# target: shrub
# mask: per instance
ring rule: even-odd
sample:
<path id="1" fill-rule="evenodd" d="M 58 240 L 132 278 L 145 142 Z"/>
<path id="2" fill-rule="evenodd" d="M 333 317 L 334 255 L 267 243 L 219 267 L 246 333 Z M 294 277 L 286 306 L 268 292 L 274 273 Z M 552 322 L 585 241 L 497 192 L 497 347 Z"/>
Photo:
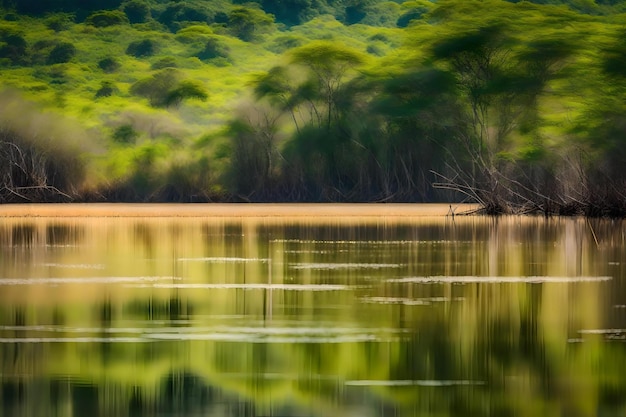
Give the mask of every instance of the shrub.
<path id="1" fill-rule="evenodd" d="M 176 34 L 176 40 L 185 44 L 189 44 L 206 41 L 207 37 L 213 34 L 213 30 L 209 26 L 205 24 L 196 24 L 180 29 Z"/>
<path id="2" fill-rule="evenodd" d="M 316 7 L 312 1 L 308 0 L 262 0 L 261 3 L 264 10 L 276 16 L 276 20 L 289 26 L 299 25 L 310 19 L 317 13 L 315 9 Z"/>
<path id="3" fill-rule="evenodd" d="M 381 56 L 385 55 L 384 51 L 379 45 L 373 44 L 371 44 L 367 46 L 367 50 L 366 48 L 367 53 L 377 56 Z"/>
<path id="4" fill-rule="evenodd" d="M 97 91 L 95 96 L 96 98 L 105 97 L 111 96 L 117 90 L 114 84 L 110 81 L 101 81 L 101 86 L 98 91 Z"/>
<path id="5" fill-rule="evenodd" d="M 232 10 L 229 15 L 228 26 L 232 34 L 242 40 L 248 42 L 256 40 L 263 34 L 270 32 L 274 28 L 274 24 L 272 16 L 267 14 L 260 10 L 243 7 L 237 7 Z"/>
<path id="6" fill-rule="evenodd" d="M 9 21 L 18 21 L 20 17 L 17 13 L 11 12 L 9 12 L 4 15 L 4 20 Z"/>
<path id="7" fill-rule="evenodd" d="M 69 13 L 57 13 L 47 17 L 45 23 L 46 27 L 56 32 L 59 32 L 68 29 L 74 21 L 74 15 Z"/>
<path id="8" fill-rule="evenodd" d="M 229 18 L 227 13 L 223 12 L 219 11 L 221 12 L 216 12 L 213 18 L 213 22 L 219 24 L 227 24 Z"/>
<path id="9" fill-rule="evenodd" d="M 152 106 L 157 107 L 167 107 L 179 105 L 183 100 L 193 98 L 202 100 L 206 100 L 207 94 L 203 86 L 197 82 L 189 80 L 180 80 L 181 74 L 178 70 L 171 68 L 166 68 L 147 78 L 138 81 L 131 86 L 130 92 L 135 95 L 147 98 Z"/>
<path id="10" fill-rule="evenodd" d="M 51 50 L 59 43 L 50 38 L 45 38 L 47 39 L 42 39 L 35 42 L 30 49 L 31 49 L 31 64 L 36 65 L 42 65 L 46 64 L 49 55 Z"/>
<path id="11" fill-rule="evenodd" d="M 92 26 L 97 27 L 107 27 L 117 25 L 128 24 L 129 20 L 123 12 L 119 10 L 102 10 L 93 13 L 86 18 L 85 23 Z"/>
<path id="12" fill-rule="evenodd" d="M 0 58 L 6 58 L 13 64 L 25 63 L 27 60 L 27 50 L 28 44 L 22 35 L 16 33 L 6 32 L 0 32 Z"/>
<path id="13" fill-rule="evenodd" d="M 112 135 L 113 140 L 118 143 L 123 144 L 134 144 L 139 135 L 139 133 L 134 129 L 132 125 L 128 124 L 120 126 L 116 128 Z"/>
<path id="14" fill-rule="evenodd" d="M 47 59 L 47 64 L 52 64 L 65 63 L 70 61 L 74 57 L 76 53 L 76 49 L 73 44 L 67 42 L 63 42 L 56 45 L 50 52 Z"/>
<path id="15" fill-rule="evenodd" d="M 366 9 L 365 11 L 366 6 L 363 2 L 358 2 L 353 4 L 346 7 L 345 12 L 345 23 L 349 25 L 359 23 L 364 19 L 367 14 Z"/>
<path id="16" fill-rule="evenodd" d="M 303 38 L 291 35 L 283 35 L 275 38 L 272 44 L 267 49 L 271 51 L 277 53 L 282 53 L 289 49 L 301 46 L 306 42 Z"/>
<path id="17" fill-rule="evenodd" d="M 155 62 L 151 65 L 151 69 L 155 70 L 167 68 L 174 68 L 178 67 L 176 59 L 172 57 L 167 56 L 169 57 L 164 57 Z"/>
<path id="18" fill-rule="evenodd" d="M 428 9 L 425 7 L 419 7 L 408 11 L 400 16 L 397 21 L 397 26 L 401 28 L 407 27 L 413 19 L 414 20 L 421 19 L 424 14 L 428 12 Z"/>
<path id="19" fill-rule="evenodd" d="M 106 57 L 102 59 L 98 62 L 98 64 L 99 68 L 105 72 L 110 73 L 117 71 L 120 67 L 121 65 L 115 58 L 111 57 Z"/>
<path id="20" fill-rule="evenodd" d="M 171 30 L 175 31 L 179 28 L 181 22 L 200 22 L 211 23 L 211 17 L 209 13 L 205 8 L 193 5 L 189 6 L 181 2 L 179 3 L 171 4 L 164 10 L 158 18 L 159 22 L 167 26 Z"/>
<path id="21" fill-rule="evenodd" d="M 134 83 L 130 89 L 131 94 L 147 98 L 152 106 L 157 107 L 162 107 L 166 105 L 167 97 L 170 91 L 175 88 L 180 78 L 180 73 L 174 69 L 169 68 L 160 71 L 150 77 L 142 79 Z"/>
<path id="22" fill-rule="evenodd" d="M 219 39 L 213 37 L 208 39 L 205 45 L 203 50 L 196 54 L 197 57 L 202 60 L 208 60 L 216 58 L 228 58 L 229 56 L 230 48 L 222 43 Z"/>
<path id="23" fill-rule="evenodd" d="M 12 91 L 2 91 L 0 95 L 0 106 L 3 110 L 0 114 L 0 152 L 0 192 L 0 201 L 24 201 L 30 198 L 49 201 L 70 200 L 82 184 L 85 177 L 85 164 L 84 153 L 89 145 L 89 135 L 60 115 L 44 112 L 24 100 Z"/>
<path id="24" fill-rule="evenodd" d="M 209 97 L 203 86 L 199 82 L 188 80 L 180 81 L 177 86 L 169 91 L 164 103 L 166 107 L 177 106 L 185 99 L 196 99 L 204 101 Z"/>
<path id="25" fill-rule="evenodd" d="M 150 8 L 149 4 L 144 1 L 138 0 L 130 0 L 122 4 L 121 9 L 126 15 L 130 23 L 144 23 L 150 19 Z"/>
<path id="26" fill-rule="evenodd" d="M 49 84 L 65 84 L 68 80 L 65 70 L 64 66 L 41 66 L 39 67 L 35 67 L 33 71 L 33 75 L 37 78 L 44 80 Z"/>
<path id="27" fill-rule="evenodd" d="M 140 41 L 134 41 L 130 43 L 126 50 L 126 54 L 134 56 L 138 58 L 142 57 L 151 56 L 155 54 L 158 50 L 158 46 L 156 42 L 149 39 L 145 39 Z"/>
<path id="28" fill-rule="evenodd" d="M 365 12 L 365 16 L 358 22 L 365 25 L 373 26 L 396 27 L 397 21 L 403 10 L 401 6 L 396 1 L 383 1 L 385 0 L 377 2 L 370 2 L 364 3 L 363 11 Z"/>
<path id="29" fill-rule="evenodd" d="M 389 38 L 384 34 L 380 33 L 376 33 L 368 38 L 369 40 L 374 41 L 388 42 L 389 40 Z"/>

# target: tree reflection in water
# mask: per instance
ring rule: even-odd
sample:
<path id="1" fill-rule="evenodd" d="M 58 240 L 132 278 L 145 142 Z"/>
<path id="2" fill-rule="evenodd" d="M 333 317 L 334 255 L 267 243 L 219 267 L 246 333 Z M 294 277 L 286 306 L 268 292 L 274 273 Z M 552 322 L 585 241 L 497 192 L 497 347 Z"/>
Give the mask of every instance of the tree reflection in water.
<path id="1" fill-rule="evenodd" d="M 457 218 L 436 218 L 365 221 L 348 225 L 330 221 L 277 221 L 242 219 L 77 219 L 71 220 L 15 219 L 0 223 L 0 414 L 8 416 L 450 416 L 623 415 L 626 411 L 626 349 L 626 307 L 624 226 L 618 222 L 597 221 L 592 224 L 576 219 L 500 218 Z"/>

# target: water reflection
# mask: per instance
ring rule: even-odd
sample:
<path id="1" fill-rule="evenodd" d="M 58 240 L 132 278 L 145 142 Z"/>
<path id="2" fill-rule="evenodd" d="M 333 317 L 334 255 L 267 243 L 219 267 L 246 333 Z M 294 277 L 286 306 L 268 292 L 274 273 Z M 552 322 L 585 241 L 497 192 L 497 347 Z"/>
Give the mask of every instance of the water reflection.
<path id="1" fill-rule="evenodd" d="M 525 218 L 422 218 L 350 224 L 242 219 L 77 219 L 4 219 L 0 227 L 0 414 L 10 416 L 454 416 L 535 415 L 614 416 L 626 414 L 626 339 L 625 234 L 622 222 Z"/>

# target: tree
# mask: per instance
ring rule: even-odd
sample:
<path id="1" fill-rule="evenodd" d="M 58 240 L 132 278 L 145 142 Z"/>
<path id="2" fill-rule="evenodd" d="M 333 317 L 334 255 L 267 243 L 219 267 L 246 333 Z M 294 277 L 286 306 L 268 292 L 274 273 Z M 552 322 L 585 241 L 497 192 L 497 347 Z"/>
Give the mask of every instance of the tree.
<path id="1" fill-rule="evenodd" d="M 244 7 L 235 7 L 228 15 L 228 26 L 232 34 L 242 40 L 249 42 L 257 40 L 260 36 L 273 30 L 274 28 L 274 21 L 272 16 L 267 14 L 260 10 Z"/>
<path id="2" fill-rule="evenodd" d="M 208 60 L 216 58 L 229 58 L 230 48 L 226 44 L 216 37 L 212 36 L 207 39 L 204 45 L 204 47 L 196 56 L 202 60 Z"/>
<path id="3" fill-rule="evenodd" d="M 454 139 L 458 130 L 463 130 L 463 109 L 458 99 L 459 90 L 453 73 L 441 69 L 426 66 L 414 68 L 394 68 L 389 74 L 372 80 L 374 91 L 377 91 L 369 107 L 369 119 L 379 120 L 380 125 L 375 139 L 371 141 L 370 146 L 377 158 L 384 195 L 388 197 L 403 198 L 420 201 L 431 201 L 437 198 L 431 184 L 434 178 L 431 172 L 445 172 L 446 161 L 452 155 L 458 158 L 454 165 L 461 169 L 467 169 L 462 156 L 465 149 L 459 146 Z"/>
<path id="4" fill-rule="evenodd" d="M 357 73 L 357 69 L 366 61 L 360 52 L 348 47 L 334 43 L 318 41 L 290 51 L 288 66 L 277 66 L 255 79 L 255 93 L 258 100 L 265 100 L 280 114 L 288 114 L 296 131 L 284 150 L 289 163 L 286 175 L 292 189 L 301 188 L 303 193 L 334 201 L 354 192 L 361 180 L 352 175 L 361 171 L 355 168 L 361 161 L 356 150 L 364 148 L 353 139 L 354 121 L 350 116 L 360 88 L 349 83 Z"/>
<path id="5" fill-rule="evenodd" d="M 319 125 L 325 125 L 329 130 L 333 119 L 338 117 L 340 110 L 338 92 L 349 76 L 361 65 L 366 61 L 363 54 L 351 48 L 325 41 L 317 41 L 295 49 L 290 52 L 290 63 L 305 70 L 306 74 L 304 81 L 299 85 L 298 90 L 299 99 L 310 103 L 312 110 Z"/>
<path id="6" fill-rule="evenodd" d="M 528 4 L 518 5 L 488 1 L 443 1 L 439 3 L 426 18 L 438 23 L 427 36 L 417 36 L 420 26 L 410 27 L 415 33 L 411 46 L 418 47 L 426 45 L 426 54 L 407 62 L 413 67 L 416 62 L 427 68 L 433 67 L 448 73 L 455 85 L 449 107 L 455 109 L 455 118 L 448 120 L 447 133 L 456 143 L 445 142 L 450 154 L 446 159 L 446 169 L 436 168 L 442 182 L 437 185 L 461 192 L 496 212 L 522 207 L 544 210 L 555 203 L 543 191 L 554 186 L 554 177 L 541 135 L 542 118 L 538 109 L 540 104 L 550 93 L 549 85 L 560 76 L 574 52 L 575 37 L 564 37 L 558 26 L 571 24 L 572 13 L 564 9 L 551 9 L 545 18 L 536 7 Z M 557 27 L 547 29 L 541 22 L 546 18 Z"/>
<path id="7" fill-rule="evenodd" d="M 238 117 L 231 121 L 227 128 L 227 135 L 230 139 L 231 149 L 231 169 L 228 175 L 232 190 L 238 197 L 245 200 L 266 198 L 271 195 L 277 159 L 276 136 L 276 118 L 269 112 L 253 108 L 239 108 Z"/>
<path id="8" fill-rule="evenodd" d="M 626 71 L 623 66 L 626 61 L 626 48 L 623 42 L 624 30 L 613 33 L 610 43 L 600 49 L 600 59 L 597 64 L 598 74 L 596 81 L 587 77 L 585 81 L 593 88 L 593 93 L 588 99 L 584 110 L 579 117 L 573 130 L 576 143 L 583 151 L 584 163 L 576 189 L 579 194 L 578 201 L 586 202 L 585 213 L 597 216 L 623 216 L 626 212 L 626 196 L 623 191 L 626 184 L 626 176 L 624 172 L 624 162 L 626 154 Z"/>

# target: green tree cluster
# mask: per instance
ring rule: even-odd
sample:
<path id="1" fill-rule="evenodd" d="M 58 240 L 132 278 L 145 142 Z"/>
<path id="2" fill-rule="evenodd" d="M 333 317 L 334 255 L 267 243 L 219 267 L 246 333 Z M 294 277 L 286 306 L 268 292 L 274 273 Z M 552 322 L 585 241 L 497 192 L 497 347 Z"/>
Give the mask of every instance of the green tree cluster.
<path id="1" fill-rule="evenodd" d="M 0 69 L 3 88 L 18 88 L 26 98 L 41 103 L 41 112 L 54 111 L 77 119 L 103 138 L 104 154 L 79 156 L 103 165 L 103 178 L 92 178 L 91 185 L 106 187 L 111 198 L 163 198 L 166 176 L 157 174 L 156 168 L 170 167 L 176 178 L 194 174 L 180 164 L 182 160 L 199 169 L 201 163 L 210 163 L 211 174 L 190 183 L 206 185 L 207 189 L 193 194 L 218 199 L 254 201 L 478 201 L 490 212 L 580 213 L 617 216 L 626 214 L 623 133 L 626 89 L 623 2 L 515 2 L 500 0 L 323 1 L 158 1 L 129 0 L 72 8 L 72 2 L 51 2 L 26 12 L 26 2 L 3 2 L 0 11 Z M 134 185 L 148 188 L 139 193 L 128 192 Z M 121 163 L 113 162 L 122 151 Z"/>
<path id="2" fill-rule="evenodd" d="M 594 110 L 604 123 L 596 123 L 603 133 L 595 138 L 606 146 L 603 151 L 587 137 L 572 145 L 575 123 L 562 130 L 559 137 L 553 138 L 549 107 L 579 100 L 569 86 L 592 73 L 605 87 L 599 97 L 624 97 L 615 93 L 623 74 L 621 47 L 608 48 L 605 60 L 591 64 L 583 60 L 588 48 L 595 49 L 580 33 L 563 29 L 576 23 L 583 32 L 593 30 L 596 21 L 566 9 L 526 5 L 508 5 L 499 1 L 479 2 L 441 1 L 426 17 L 437 24 L 409 26 L 404 59 L 397 62 L 384 61 L 385 69 L 365 71 L 355 54 L 335 43 L 321 45 L 314 43 L 292 50 L 288 67 L 276 67 L 256 79 L 255 96 L 277 112 L 290 116 L 276 119 L 273 131 L 294 131 L 279 149 L 284 164 L 278 172 L 285 177 L 273 181 L 292 188 L 299 198 L 315 200 L 382 201 L 395 200 L 428 201 L 455 195 L 479 202 L 491 213 L 518 211 L 607 213 L 624 212 L 626 200 L 621 196 L 625 177 L 615 168 L 624 158 L 607 137 L 617 137 L 620 125 L 614 104 L 611 112 Z M 234 172 L 255 172 L 259 165 L 235 167 Z M 250 125 L 261 136 L 266 135 L 266 128 Z M 582 158 L 577 161 L 571 159 L 574 152 Z M 600 193 L 598 187 L 611 190 Z"/>

